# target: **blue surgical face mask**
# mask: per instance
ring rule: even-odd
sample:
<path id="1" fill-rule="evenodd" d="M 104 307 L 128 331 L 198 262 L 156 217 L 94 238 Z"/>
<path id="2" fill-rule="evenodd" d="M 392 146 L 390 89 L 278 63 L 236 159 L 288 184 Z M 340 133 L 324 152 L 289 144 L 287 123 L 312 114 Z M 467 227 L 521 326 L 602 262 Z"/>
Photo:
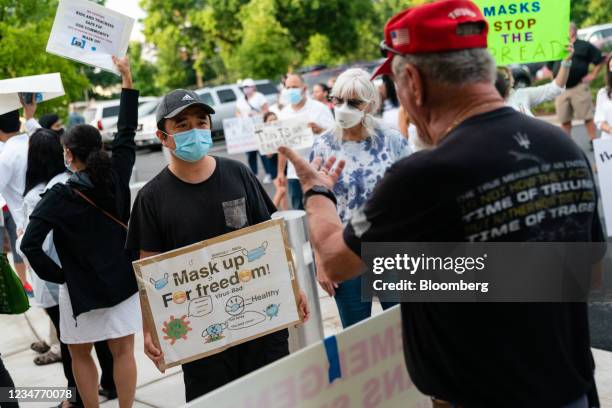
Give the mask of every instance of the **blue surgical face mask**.
<path id="1" fill-rule="evenodd" d="M 292 105 L 297 105 L 302 99 L 302 89 L 296 88 L 288 88 L 283 91 L 284 95 L 285 102 Z"/>
<path id="2" fill-rule="evenodd" d="M 213 143 L 210 129 L 192 129 L 190 130 L 174 134 L 173 137 L 175 142 L 176 148 L 172 153 L 179 159 L 189 162 L 196 162 L 202 159 L 208 152 Z"/>

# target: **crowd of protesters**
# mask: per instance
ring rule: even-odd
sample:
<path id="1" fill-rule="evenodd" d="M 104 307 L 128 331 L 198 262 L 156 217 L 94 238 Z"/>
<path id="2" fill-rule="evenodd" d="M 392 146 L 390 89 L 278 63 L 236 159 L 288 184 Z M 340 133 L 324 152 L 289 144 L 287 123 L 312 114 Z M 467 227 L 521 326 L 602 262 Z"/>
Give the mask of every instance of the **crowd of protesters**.
<path id="1" fill-rule="evenodd" d="M 517 145 L 516 133 L 526 136 L 530 155 L 549 162 L 583 160 L 583 154 L 570 137 L 573 119 L 584 120 L 589 139 L 612 137 L 612 55 L 605 59 L 594 46 L 576 38 L 576 26 L 570 26 L 567 58 L 549 65 L 555 79 L 545 85 L 515 90 L 511 69 L 495 66 L 487 47 L 487 25 L 479 9 L 467 0 L 444 0 L 400 12 L 387 23 L 382 47 L 386 60 L 373 77 L 362 69 L 348 69 L 328 84 L 318 83 L 309 91 L 302 77 L 290 72 L 284 79 L 278 103 L 270 106 L 251 78 L 240 82 L 244 94 L 237 102 L 236 117 L 260 117 L 264 124 L 294 118 L 304 119 L 314 134 L 314 146 L 297 151 L 281 147 L 279 155 L 248 154 L 248 167 L 237 161 L 210 155 L 213 108 L 192 91 L 177 88 L 163 97 L 156 113 L 158 139 L 171 154 L 169 164 L 140 190 L 132 208 L 129 182 L 135 162 L 138 99 L 127 58 L 114 58 L 122 83 L 119 119 L 111 156 L 103 148 L 100 132 L 71 112 L 68 129 L 54 113 L 35 119 L 36 103 L 23 101 L 24 125 L 17 110 L 0 115 L 0 252 L 11 251 L 14 269 L 33 304 L 44 309 L 49 318 L 49 338 L 30 345 L 38 354 L 35 364 L 62 362 L 67 385 L 78 389 L 76 402 L 63 402 L 60 407 L 97 407 L 99 394 L 118 399 L 120 407 L 132 407 L 136 392 L 135 334 L 143 332 L 145 354 L 157 365 L 164 356 L 141 309 L 132 261 L 182 247 L 268 220 L 277 209 L 301 209 L 307 212 L 319 286 L 334 298 L 344 328 L 370 317 L 372 302 L 361 298 L 361 242 L 457 242 L 469 240 L 458 196 L 492 179 L 518 171 L 530 165 L 506 154 Z M 411 378 L 422 393 L 432 396 L 434 407 L 535 407 L 584 408 L 598 406 L 585 304 L 428 304 L 401 304 L 406 362 Z M 287 330 L 281 330 L 182 365 L 187 402 L 289 354 Z M 603 241 L 595 197 L 594 210 L 522 228 L 501 238 L 505 241 Z M 533 117 L 532 108 L 554 98 L 562 130 Z M 594 107 L 589 84 L 603 68 L 607 85 L 598 92 Z M 273 182 L 277 192 L 271 199 L 257 177 L 259 160 L 264 164 L 264 183 Z M 0 358 L 0 387 L 14 385 Z M 310 308 L 303 292 L 298 303 L 307 320 Z M 94 347 L 102 370 L 101 380 L 91 353 Z M 398 37 L 397 33 L 411 28 L 410 41 Z M 430 30 L 437 30 L 437 44 L 429 44 Z M 465 360 L 481 353 L 488 358 Z M 448 18 L 459 7 L 459 17 Z M 382 302 L 384 310 L 394 304 Z"/>

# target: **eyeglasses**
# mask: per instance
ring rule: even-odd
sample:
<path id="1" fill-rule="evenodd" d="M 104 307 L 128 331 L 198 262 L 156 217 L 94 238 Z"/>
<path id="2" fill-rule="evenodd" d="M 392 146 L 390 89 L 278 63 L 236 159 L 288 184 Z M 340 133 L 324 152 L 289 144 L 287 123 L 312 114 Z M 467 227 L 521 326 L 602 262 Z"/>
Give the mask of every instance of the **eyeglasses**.
<path id="1" fill-rule="evenodd" d="M 338 106 L 343 104 L 346 103 L 350 106 L 354 108 L 358 108 L 363 104 L 366 102 L 358 99 L 346 99 L 333 96 L 330 99 L 332 103 L 334 106 Z"/>
<path id="2" fill-rule="evenodd" d="M 382 40 L 380 44 L 380 49 L 382 57 L 387 57 L 389 52 L 395 55 L 400 55 L 400 56 L 404 55 L 400 52 L 389 46 L 385 43 L 385 40 Z"/>

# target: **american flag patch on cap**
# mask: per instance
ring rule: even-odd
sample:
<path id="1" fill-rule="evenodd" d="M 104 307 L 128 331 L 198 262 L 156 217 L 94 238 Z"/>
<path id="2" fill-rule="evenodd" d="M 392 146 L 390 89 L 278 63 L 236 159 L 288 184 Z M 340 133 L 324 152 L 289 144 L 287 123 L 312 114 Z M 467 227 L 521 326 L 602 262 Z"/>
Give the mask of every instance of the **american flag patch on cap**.
<path id="1" fill-rule="evenodd" d="M 410 40 L 409 33 L 408 29 L 400 29 L 392 31 L 391 30 L 390 36 L 391 34 L 391 41 L 393 46 L 400 46 L 404 45 L 409 44 Z"/>

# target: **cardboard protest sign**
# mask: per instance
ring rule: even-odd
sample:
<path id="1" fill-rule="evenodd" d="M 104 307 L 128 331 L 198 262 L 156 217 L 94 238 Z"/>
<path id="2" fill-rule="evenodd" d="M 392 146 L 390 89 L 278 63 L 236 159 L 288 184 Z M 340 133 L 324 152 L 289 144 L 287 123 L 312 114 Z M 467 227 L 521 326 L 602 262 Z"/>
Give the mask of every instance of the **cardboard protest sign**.
<path id="1" fill-rule="evenodd" d="M 254 130 L 258 149 L 261 154 L 272 154 L 277 152 L 279 146 L 284 146 L 294 149 L 304 149 L 312 147 L 313 143 L 313 132 L 308 126 L 306 121 L 295 118 L 267 124 L 256 125 Z"/>
<path id="2" fill-rule="evenodd" d="M 597 175 L 599 180 L 600 192 L 602 203 L 607 233 L 608 237 L 612 237 L 612 139 L 606 139 L 598 138 L 593 141 L 594 155 L 597 168 Z"/>
<path id="3" fill-rule="evenodd" d="M 87 0 L 60 0 L 52 29 L 47 45 L 46 51 L 53 54 L 100 68 L 104 70 L 119 74 L 112 61 L 112 56 L 124 57 L 126 53 L 130 36 L 134 23 L 134 19 Z"/>
<path id="4" fill-rule="evenodd" d="M 565 48 L 569 42 L 570 0 L 531 0 L 527 1 L 505 0 L 474 0 L 483 13 L 489 24 L 488 46 L 498 65 L 562 60 L 567 54 Z"/>
<path id="5" fill-rule="evenodd" d="M 145 319 L 155 330 L 154 334 L 164 354 L 164 361 L 160 368 L 171 367 L 220 352 L 227 348 L 282 329 L 300 322 L 302 318 L 297 307 L 298 289 L 293 261 L 289 247 L 283 221 L 275 220 L 249 227 L 179 249 L 134 262 Z"/>
<path id="6" fill-rule="evenodd" d="M 228 118 L 223 120 L 223 127 L 227 150 L 228 154 L 232 154 L 248 152 L 257 150 L 257 143 L 254 134 L 254 129 L 255 125 L 262 123 L 262 116 L 253 116 L 255 117 L 239 118 Z"/>
<path id="7" fill-rule="evenodd" d="M 61 78 L 59 73 L 47 74 L 0 80 L 0 115 L 20 108 L 22 107 L 18 93 L 33 93 L 37 103 L 43 102 L 61 96 L 65 94 Z"/>
<path id="8" fill-rule="evenodd" d="M 280 408 L 285 407 L 325 407 L 330 408 L 353 407 L 420 408 L 431 407 L 431 399 L 418 391 L 409 377 L 405 363 L 402 344 L 402 329 L 400 309 L 398 305 L 383 313 L 352 326 L 332 337 L 312 345 L 209 393 L 187 405 L 194 408 L 214 407 L 219 408 L 252 407 Z M 339 361 L 339 368 L 335 362 L 337 357 Z"/>

